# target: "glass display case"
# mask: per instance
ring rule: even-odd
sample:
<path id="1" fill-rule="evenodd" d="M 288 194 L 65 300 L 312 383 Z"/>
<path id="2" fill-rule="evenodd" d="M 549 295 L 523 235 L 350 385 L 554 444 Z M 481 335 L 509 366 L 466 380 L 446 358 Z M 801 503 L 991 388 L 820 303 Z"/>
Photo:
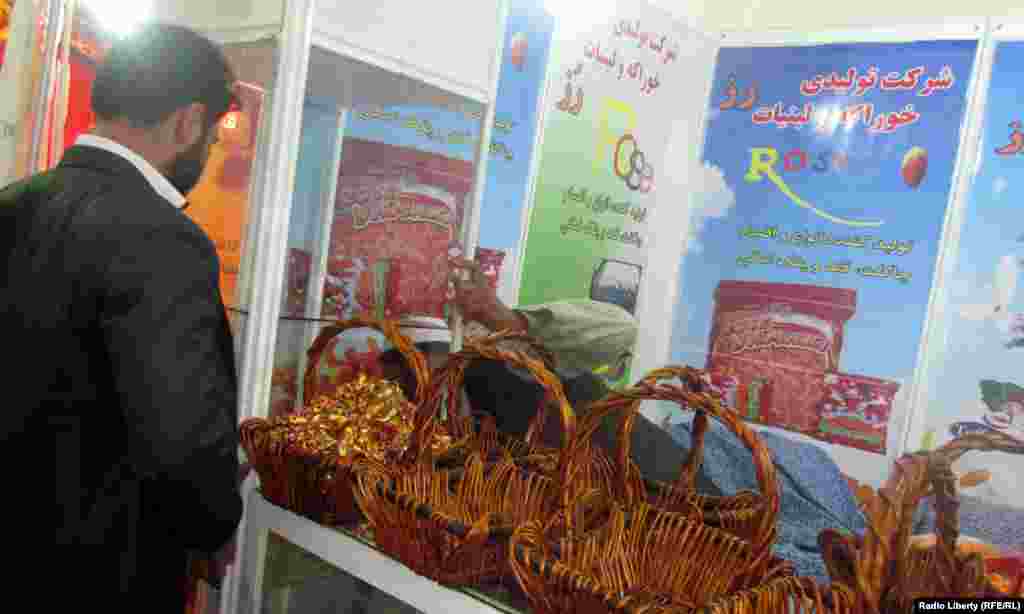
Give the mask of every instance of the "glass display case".
<path id="1" fill-rule="evenodd" d="M 292 203 L 276 345 L 270 415 L 285 413 L 303 402 L 302 380 L 307 367 L 305 351 L 325 323 L 367 312 L 380 317 L 416 316 L 426 331 L 444 334 L 450 320 L 446 305 L 450 250 L 461 250 L 464 225 L 472 206 L 477 148 L 484 105 L 401 75 L 377 69 L 362 61 L 346 58 L 314 46 L 310 54 L 310 77 L 304 104 L 294 192 Z M 331 345 L 316 373 L 326 383 L 346 373 L 345 365 L 364 358 L 370 347 Z"/>
<path id="2" fill-rule="evenodd" d="M 459 324 L 444 308 L 450 250 L 472 248 L 481 173 L 493 118 L 491 108 L 501 50 L 504 4 L 493 0 L 467 6 L 468 22 L 482 25 L 468 32 L 456 22 L 428 31 L 417 26 L 438 8 L 390 0 L 369 6 L 331 5 L 304 0 L 217 3 L 180 0 L 161 4 L 155 18 L 194 27 L 222 44 L 242 86 L 241 104 L 222 121 L 220 144 L 190 200 L 189 212 L 215 242 L 222 261 L 222 288 L 235 333 L 240 379 L 239 418 L 264 417 L 302 405 L 306 350 L 325 323 L 366 311 L 382 316 L 417 314 L 427 330 L 440 330 L 457 341 Z M 395 580 L 400 586 L 420 585 L 425 594 L 442 589 L 391 561 L 354 535 L 320 526 L 263 502 L 255 474 L 249 476 L 247 512 L 237 542 L 238 557 L 221 592 L 222 612 L 290 611 L 280 596 L 290 594 L 295 605 L 316 598 L 316 578 L 327 578 L 328 611 L 357 611 L 372 592 L 346 573 L 379 587 L 370 611 L 432 611 L 434 598 L 383 597 L 389 577 L 356 572 L 384 564 L 411 577 Z M 331 380 L 349 357 L 331 347 L 319 376 Z M 329 563 L 308 564 L 312 554 Z M 345 557 L 357 557 L 358 563 L 338 564 Z M 460 593 L 464 603 L 484 603 Z M 317 536 L 309 543 L 293 536 Z"/>

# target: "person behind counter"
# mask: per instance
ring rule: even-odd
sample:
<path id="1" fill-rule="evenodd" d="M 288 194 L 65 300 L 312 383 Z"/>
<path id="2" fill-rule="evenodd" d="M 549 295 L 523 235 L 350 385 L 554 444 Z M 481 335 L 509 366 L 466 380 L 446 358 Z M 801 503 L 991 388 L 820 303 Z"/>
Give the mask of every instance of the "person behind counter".
<path id="1" fill-rule="evenodd" d="M 627 311 L 616 305 L 585 299 L 572 299 L 513 309 L 502 303 L 476 263 L 459 259 L 452 265 L 469 273 L 467 278 L 453 274 L 456 290 L 455 305 L 467 322 L 476 326 L 478 333 L 507 330 L 527 333 L 555 355 L 556 373 L 577 415 L 585 414 L 587 405 L 605 397 L 611 390 L 595 370 L 612 365 L 621 365 L 628 361 L 637 336 L 637 322 Z M 464 386 L 471 408 L 492 414 L 499 430 L 509 435 L 524 437 L 544 393 L 542 387 L 527 373 L 497 361 L 479 360 L 466 370 Z M 632 457 L 646 479 L 671 481 L 677 478 L 686 452 L 669 433 L 640 415 L 633 430 Z M 432 368 L 442 366 L 450 349 L 450 334 L 446 331 L 416 328 L 410 325 L 401 328 L 426 356 Z M 408 395 L 412 391 L 413 379 L 400 354 L 393 348 L 381 354 L 385 377 L 401 382 Z M 615 451 L 618 423 L 617 416 L 611 415 L 595 436 L 595 441 L 611 454 Z M 549 420 L 544 429 L 547 445 L 559 446 L 561 432 L 557 412 L 549 412 Z M 713 484 L 698 475 L 698 490 L 711 495 L 720 494 Z"/>

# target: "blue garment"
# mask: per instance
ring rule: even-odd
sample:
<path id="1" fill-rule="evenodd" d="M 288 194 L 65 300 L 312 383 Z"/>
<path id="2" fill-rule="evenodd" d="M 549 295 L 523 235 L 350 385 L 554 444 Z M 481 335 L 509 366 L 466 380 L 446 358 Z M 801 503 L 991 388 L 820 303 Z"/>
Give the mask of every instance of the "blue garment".
<path id="1" fill-rule="evenodd" d="M 780 491 L 780 510 L 777 522 L 778 534 L 773 550 L 776 555 L 793 563 L 799 575 L 828 582 L 828 575 L 818 547 L 818 534 L 827 527 L 861 534 L 867 526 L 843 474 L 825 451 L 812 444 L 799 442 L 776 434 L 761 431 L 760 436 L 770 452 L 776 467 Z M 744 444 L 716 420 L 711 420 L 705 438 L 703 476 L 724 493 L 731 494 L 744 490 L 760 491 L 751 454 Z M 673 426 L 670 431 L 674 439 L 688 450 L 690 446 L 691 418 Z"/>

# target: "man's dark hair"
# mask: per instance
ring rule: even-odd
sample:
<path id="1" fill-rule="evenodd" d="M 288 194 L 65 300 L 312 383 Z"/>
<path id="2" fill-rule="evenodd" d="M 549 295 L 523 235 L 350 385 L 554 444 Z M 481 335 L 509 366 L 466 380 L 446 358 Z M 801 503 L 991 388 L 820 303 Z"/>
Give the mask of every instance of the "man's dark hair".
<path id="1" fill-rule="evenodd" d="M 150 24 L 114 43 L 98 69 L 92 92 L 92 107 L 100 120 L 124 120 L 139 128 L 152 128 L 178 110 L 195 103 L 202 103 L 207 110 L 206 123 L 212 126 L 227 112 L 233 100 L 232 87 L 235 77 L 221 49 L 205 37 L 184 27 L 161 24 Z"/>

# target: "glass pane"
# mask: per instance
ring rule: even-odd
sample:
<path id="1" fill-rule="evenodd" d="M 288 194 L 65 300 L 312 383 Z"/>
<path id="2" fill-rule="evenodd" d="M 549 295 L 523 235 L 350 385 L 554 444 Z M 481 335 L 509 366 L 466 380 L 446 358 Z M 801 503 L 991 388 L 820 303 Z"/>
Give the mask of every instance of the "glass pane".
<path id="1" fill-rule="evenodd" d="M 281 413 L 301 401 L 304 354 L 322 325 L 315 320 L 345 319 L 361 313 L 382 317 L 418 316 L 422 331 L 414 341 L 448 341 L 448 259 L 457 245 L 464 206 L 470 201 L 482 106 L 421 83 L 315 48 L 311 52 L 309 80 L 290 223 L 282 320 L 278 331 L 272 413 Z M 384 344 L 378 337 L 371 346 L 367 335 L 350 335 L 344 343 L 331 348 L 330 359 L 323 361 L 320 376 L 337 381 L 345 378 L 345 362 L 365 360 Z"/>
<path id="2" fill-rule="evenodd" d="M 268 542 L 262 610 L 263 614 L 296 614 L 310 612 L 329 612 L 335 614 L 419 614 L 418 610 L 337 568 L 308 552 L 288 542 L 271 531 Z"/>
<path id="3" fill-rule="evenodd" d="M 263 601 L 261 610 L 263 614 L 296 614 L 308 612 L 329 612 L 333 614 L 416 614 L 420 611 L 386 592 L 351 575 L 288 541 L 271 531 L 268 538 L 263 580 Z M 500 613 L 511 614 L 528 611 L 528 602 L 511 579 L 510 586 L 494 585 L 478 589 L 468 589 L 461 591 Z M 367 539 L 347 530 L 338 530 L 345 536 L 373 547 Z M 394 577 L 381 582 L 395 582 Z"/>
<path id="4" fill-rule="evenodd" d="M 189 206 L 186 212 L 208 235 L 216 246 L 221 264 L 220 282 L 223 299 L 231 314 L 235 335 L 241 332 L 241 320 L 245 318 L 250 304 L 251 277 L 245 271 L 249 227 L 248 222 L 254 216 L 250 201 L 250 188 L 254 175 L 254 168 L 265 132 L 261 128 L 262 117 L 269 112 L 265 94 L 273 87 L 273 71 L 276 42 L 267 41 L 228 44 L 223 47 L 239 82 L 238 94 L 239 105 L 226 115 L 218 126 L 218 141 L 211 147 L 209 160 L 199 183 L 188 196 Z"/>

